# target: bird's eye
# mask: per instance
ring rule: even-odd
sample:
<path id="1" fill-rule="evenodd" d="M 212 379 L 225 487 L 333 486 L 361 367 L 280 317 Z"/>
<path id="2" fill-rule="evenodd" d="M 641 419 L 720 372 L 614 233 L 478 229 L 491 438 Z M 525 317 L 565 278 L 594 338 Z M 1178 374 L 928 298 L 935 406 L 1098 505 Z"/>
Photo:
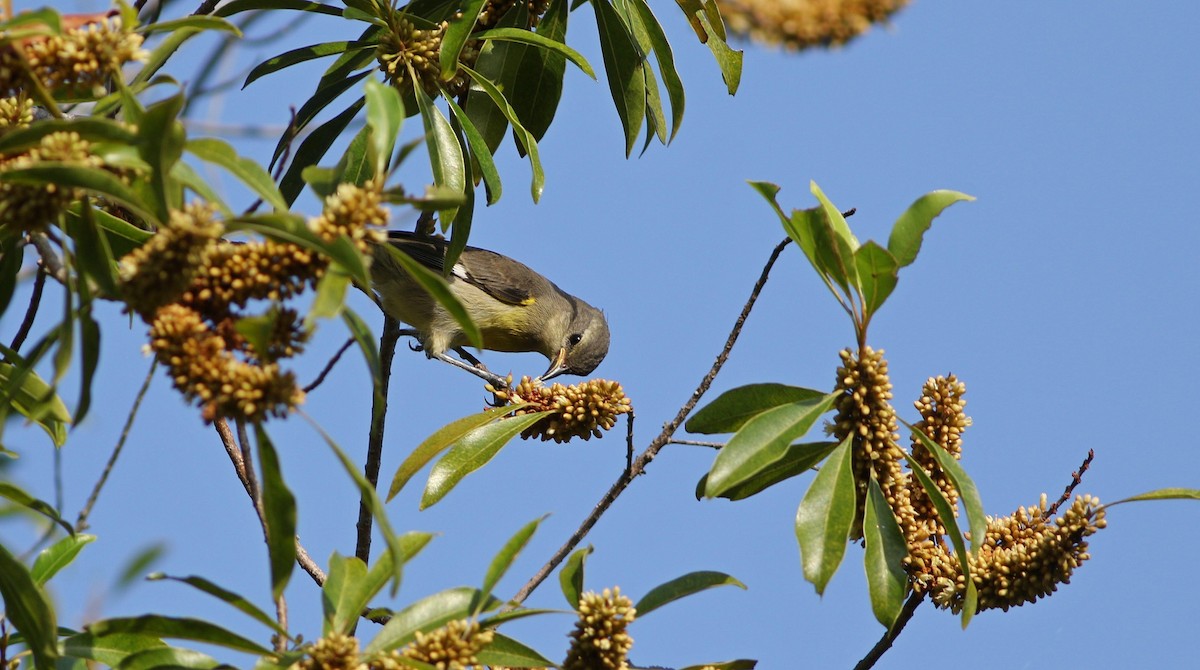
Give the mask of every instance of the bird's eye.
<path id="1" fill-rule="evenodd" d="M 572 346 L 579 344 L 582 339 L 582 334 L 577 333 L 570 335 L 568 339 L 568 343 Z"/>

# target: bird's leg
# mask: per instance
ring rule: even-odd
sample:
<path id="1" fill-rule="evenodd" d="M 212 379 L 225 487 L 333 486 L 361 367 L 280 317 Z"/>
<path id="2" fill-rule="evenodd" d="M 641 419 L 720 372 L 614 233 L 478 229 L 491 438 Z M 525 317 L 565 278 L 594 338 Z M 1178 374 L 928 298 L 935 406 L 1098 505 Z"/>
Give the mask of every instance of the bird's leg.
<path id="1" fill-rule="evenodd" d="M 479 367 L 470 365 L 451 356 L 444 354 L 431 354 L 432 357 L 476 375 L 490 384 L 497 389 L 507 388 L 508 384 L 507 379 L 489 371 L 479 363 Z"/>
<path id="2" fill-rule="evenodd" d="M 419 352 L 424 350 L 424 348 L 420 341 L 420 336 L 419 331 L 412 329 L 401 329 L 396 336 L 401 337 L 410 337 L 416 340 L 416 343 L 409 343 L 408 345 L 411 351 Z"/>

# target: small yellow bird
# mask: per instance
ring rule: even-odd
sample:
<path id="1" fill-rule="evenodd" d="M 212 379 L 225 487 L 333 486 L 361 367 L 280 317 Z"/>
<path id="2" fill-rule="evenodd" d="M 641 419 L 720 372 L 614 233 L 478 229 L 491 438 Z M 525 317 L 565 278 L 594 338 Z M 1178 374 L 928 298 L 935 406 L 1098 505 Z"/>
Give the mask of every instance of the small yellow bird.
<path id="1" fill-rule="evenodd" d="M 538 352 L 549 358 L 550 366 L 540 379 L 547 380 L 561 374 L 587 375 L 593 371 L 607 355 L 610 339 L 609 327 L 602 312 L 584 301 L 565 292 L 549 280 L 518 261 L 485 249 L 466 246 L 449 274 L 443 272 L 447 241 L 403 231 L 388 231 L 388 245 L 448 279 L 449 287 L 482 332 L 483 348 L 503 352 Z M 411 326 L 427 355 L 461 365 L 444 353 L 469 344 L 458 322 L 408 274 L 381 244 L 372 250 L 371 280 L 385 313 Z"/>

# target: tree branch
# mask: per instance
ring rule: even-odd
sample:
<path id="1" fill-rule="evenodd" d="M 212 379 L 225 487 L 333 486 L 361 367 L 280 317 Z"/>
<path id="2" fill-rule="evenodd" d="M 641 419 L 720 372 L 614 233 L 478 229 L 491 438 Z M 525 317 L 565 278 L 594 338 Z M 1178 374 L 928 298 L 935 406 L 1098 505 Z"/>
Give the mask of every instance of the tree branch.
<path id="1" fill-rule="evenodd" d="M 518 604 L 524 601 L 549 575 L 583 539 L 603 514 L 634 479 L 645 472 L 645 468 L 669 441 L 706 392 L 726 361 L 743 327 L 767 280 L 773 266 L 786 246 L 792 241 L 788 238 L 776 245 L 764 267 L 732 329 L 722 350 L 689 399 L 684 403 L 672 421 L 665 425 L 662 431 L 627 468 L 605 494 L 573 534 L 516 594 L 510 603 Z"/>
<path id="2" fill-rule="evenodd" d="M 895 623 L 863 658 L 855 665 L 855 670 L 866 670 L 872 667 L 892 645 L 925 597 L 925 593 L 913 591 L 905 602 Z"/>
<path id="3" fill-rule="evenodd" d="M 373 488 L 377 488 L 384 434 L 390 373 L 396 345 L 400 335 L 399 322 L 389 316 L 385 316 L 383 330 L 380 340 L 380 377 L 373 393 L 371 424 L 366 462 L 364 468 L 364 475 Z M 365 563 L 369 563 L 373 518 L 367 501 L 364 497 L 361 501 L 357 525 L 356 556 Z"/>
<path id="4" fill-rule="evenodd" d="M 39 308 L 47 274 L 44 265 L 39 264 L 28 306 L 22 322 L 10 345 L 12 351 L 19 351 L 31 329 Z"/>

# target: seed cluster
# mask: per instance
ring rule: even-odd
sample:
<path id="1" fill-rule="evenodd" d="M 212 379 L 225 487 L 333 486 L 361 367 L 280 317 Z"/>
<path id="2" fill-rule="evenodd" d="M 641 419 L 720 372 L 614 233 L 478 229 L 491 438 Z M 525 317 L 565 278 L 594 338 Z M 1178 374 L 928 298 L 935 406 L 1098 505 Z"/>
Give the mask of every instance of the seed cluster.
<path id="1" fill-rule="evenodd" d="M 198 402 L 207 421 L 223 415 L 253 421 L 284 415 L 304 399 L 292 372 L 282 372 L 277 361 L 299 354 L 309 335 L 298 313 L 279 304 L 315 283 L 323 274 L 329 260 L 300 246 L 269 239 L 238 243 L 218 239 L 223 229 L 210 207 L 190 206 L 174 213 L 152 239 L 121 260 L 122 291 L 132 309 L 151 325 L 150 348 L 167 367 L 176 387 L 188 398 Z M 328 241 L 345 234 L 362 250 L 381 233 L 370 228 L 386 223 L 387 217 L 377 183 L 363 187 L 344 185 L 326 199 L 322 214 L 309 222 L 311 230 Z M 271 304 L 262 316 L 248 316 L 242 313 L 248 302 L 267 299 Z M 239 329 L 239 322 L 249 328 L 249 336 Z"/>
<path id="2" fill-rule="evenodd" d="M 40 183 L 26 184 L 4 178 L 5 173 L 32 168 L 49 164 L 88 168 L 103 167 L 103 160 L 92 153 L 92 145 L 77 133 L 61 131 L 44 135 L 37 146 L 16 155 L 0 157 L 0 226 L 20 230 L 41 230 L 58 218 L 72 202 L 82 197 L 82 190 L 53 183 Z"/>
<path id="3" fill-rule="evenodd" d="M 118 17 L 90 21 L 85 25 L 67 30 L 60 34 L 30 39 L 15 47 L 20 49 L 31 73 L 44 83 L 49 90 L 71 96 L 96 96 L 105 94 L 106 79 L 119 73 L 123 64 L 134 61 L 142 61 L 148 58 L 148 52 L 142 49 L 143 37 L 125 28 Z"/>
<path id="4" fill-rule="evenodd" d="M 480 667 L 476 655 L 493 641 L 494 633 L 491 629 L 481 630 L 479 623 L 465 620 L 457 620 L 429 633 L 417 632 L 415 640 L 399 652 L 403 657 L 428 664 L 437 670 L 463 670 Z"/>
<path id="5" fill-rule="evenodd" d="M 603 431 L 611 429 L 620 415 L 632 411 L 631 402 L 618 382 L 597 378 L 576 385 L 566 386 L 556 383 L 549 387 L 525 376 L 517 386 L 498 390 L 489 385 L 488 390 L 511 404 L 529 402 L 534 404 L 516 411 L 516 415 L 549 411 L 554 412 L 523 431 L 522 438 L 538 437 L 543 441 L 552 440 L 563 444 L 577 436 L 587 440 L 594 436 L 602 437 Z"/>
<path id="6" fill-rule="evenodd" d="M 890 403 L 892 393 L 883 352 L 864 347 L 859 351 L 842 350 L 836 387 L 842 393 L 835 404 L 837 414 L 828 430 L 839 439 L 852 436 L 852 464 L 859 492 L 857 538 L 861 536 L 861 513 L 867 476 L 877 479 L 905 536 L 908 552 L 905 562 L 913 589 L 929 593 L 937 606 L 960 612 L 965 602 L 966 584 L 961 565 L 947 540 L 930 498 L 909 471 L 902 468 L 903 453 L 897 445 L 896 418 Z M 979 609 L 1007 608 L 1034 601 L 1053 592 L 1059 584 L 1068 583 L 1073 570 L 1088 558 L 1086 538 L 1105 526 L 1104 513 L 1097 500 L 1089 496 L 1078 496 L 1069 510 L 1056 519 L 1047 518 L 1044 494 L 1038 506 L 1023 508 L 1006 517 L 991 518 L 979 552 L 969 557 L 968 569 L 979 596 Z M 965 414 L 965 385 L 952 375 L 927 379 L 916 407 L 923 419 L 916 425 L 956 459 L 962 457 L 962 433 L 972 422 Z M 930 454 L 914 440 L 913 455 L 949 501 L 957 502 L 958 492 Z"/>
<path id="7" fill-rule="evenodd" d="M 731 31 L 759 42 L 797 51 L 810 48 L 842 45 L 868 30 L 873 24 L 882 22 L 908 4 L 909 0 L 718 0 L 717 4 Z"/>
<path id="8" fill-rule="evenodd" d="M 566 659 L 562 665 L 563 670 L 625 670 L 629 668 L 627 657 L 633 641 L 626 631 L 627 626 L 635 619 L 636 613 L 631 600 L 621 594 L 619 588 L 615 587 L 601 593 L 589 592 L 582 594 L 577 611 L 578 617 L 575 629 L 571 634 L 571 644 Z"/>

